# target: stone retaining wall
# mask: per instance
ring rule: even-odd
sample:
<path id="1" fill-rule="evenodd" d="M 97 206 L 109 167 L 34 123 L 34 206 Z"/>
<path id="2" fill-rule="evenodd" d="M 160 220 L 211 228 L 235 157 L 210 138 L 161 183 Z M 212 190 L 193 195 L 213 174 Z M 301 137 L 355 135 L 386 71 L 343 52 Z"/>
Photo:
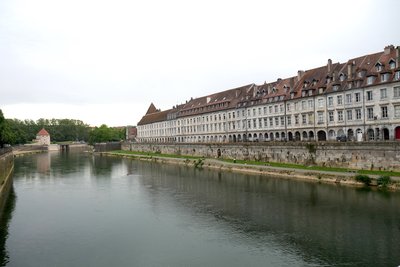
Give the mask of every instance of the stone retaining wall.
<path id="1" fill-rule="evenodd" d="M 14 157 L 12 152 L 9 152 L 4 154 L 0 155 L 0 213 L 2 212 L 9 194 L 11 186 L 12 186 L 12 173 L 14 165 Z"/>
<path id="2" fill-rule="evenodd" d="M 215 158 L 219 157 L 223 158 L 247 160 L 256 160 L 270 162 L 297 163 L 307 165 L 313 165 L 350 168 L 354 169 L 387 170 L 400 171 L 400 142 L 345 142 L 341 143 L 337 142 L 314 142 L 310 143 L 298 142 L 269 142 L 267 143 L 206 144 L 156 144 L 134 143 L 122 143 L 122 149 L 125 150 L 183 155 L 200 156 Z"/>

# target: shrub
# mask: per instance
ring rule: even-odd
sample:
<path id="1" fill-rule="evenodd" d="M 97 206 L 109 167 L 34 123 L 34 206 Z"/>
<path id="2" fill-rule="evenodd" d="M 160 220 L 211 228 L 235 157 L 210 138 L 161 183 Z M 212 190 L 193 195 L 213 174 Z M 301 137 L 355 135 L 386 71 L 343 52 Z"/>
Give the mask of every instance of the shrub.
<path id="1" fill-rule="evenodd" d="M 390 176 L 384 175 L 380 176 L 377 180 L 378 187 L 379 186 L 385 187 L 391 183 L 391 179 Z"/>
<path id="2" fill-rule="evenodd" d="M 364 183 L 366 185 L 370 185 L 371 183 L 371 179 L 370 177 L 366 175 L 363 175 L 359 174 L 361 175 L 356 175 L 355 179 L 356 181 Z"/>

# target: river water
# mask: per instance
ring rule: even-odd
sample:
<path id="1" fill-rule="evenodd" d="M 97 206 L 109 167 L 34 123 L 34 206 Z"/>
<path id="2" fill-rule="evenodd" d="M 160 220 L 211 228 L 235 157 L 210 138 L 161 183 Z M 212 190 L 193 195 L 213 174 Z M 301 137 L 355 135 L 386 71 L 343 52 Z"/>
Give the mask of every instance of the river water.
<path id="1" fill-rule="evenodd" d="M 2 265 L 11 266 L 350 266 L 400 266 L 400 193 L 377 191 L 291 180 L 280 179 L 179 166 L 69 152 L 71 153 L 47 153 L 16 158 L 13 190 L 0 223 L 0 254 Z"/>

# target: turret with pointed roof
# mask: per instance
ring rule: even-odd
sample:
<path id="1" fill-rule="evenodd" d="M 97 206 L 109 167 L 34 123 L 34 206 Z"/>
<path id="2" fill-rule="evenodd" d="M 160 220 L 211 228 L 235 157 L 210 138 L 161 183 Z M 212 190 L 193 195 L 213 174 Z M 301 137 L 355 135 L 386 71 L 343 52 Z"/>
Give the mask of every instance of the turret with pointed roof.
<path id="1" fill-rule="evenodd" d="M 50 145 L 50 135 L 43 127 L 37 134 L 35 142 L 39 144 L 40 145 Z"/>

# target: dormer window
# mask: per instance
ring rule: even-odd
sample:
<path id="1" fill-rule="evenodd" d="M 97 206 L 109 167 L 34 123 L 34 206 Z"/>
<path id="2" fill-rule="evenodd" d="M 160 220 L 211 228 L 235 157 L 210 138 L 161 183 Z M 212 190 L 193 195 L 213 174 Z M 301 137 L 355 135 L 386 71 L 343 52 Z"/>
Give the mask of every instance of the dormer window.
<path id="1" fill-rule="evenodd" d="M 385 73 L 381 74 L 381 82 L 387 82 L 389 78 L 389 73 Z"/>
<path id="2" fill-rule="evenodd" d="M 395 74 L 395 78 L 394 79 L 398 81 L 399 79 L 400 81 L 400 71 L 396 71 Z"/>
<path id="3" fill-rule="evenodd" d="M 319 94 L 325 93 L 324 92 L 324 88 L 319 88 L 318 90 Z"/>
<path id="4" fill-rule="evenodd" d="M 306 95 L 306 91 L 302 91 L 302 97 L 305 97 Z"/>
<path id="5" fill-rule="evenodd" d="M 337 85 L 333 85 L 333 91 L 337 91 L 339 89 L 339 85 L 335 84 Z"/>
<path id="6" fill-rule="evenodd" d="M 377 72 L 378 72 L 382 71 L 382 64 L 378 62 L 375 66 Z"/>
<path id="7" fill-rule="evenodd" d="M 365 75 L 365 70 L 362 70 L 358 72 L 358 76 L 359 78 L 363 78 Z"/>
<path id="8" fill-rule="evenodd" d="M 392 58 L 389 62 L 389 68 L 391 69 L 395 69 L 396 67 L 396 63 Z"/>
<path id="9" fill-rule="evenodd" d="M 317 80 L 315 79 L 313 79 L 312 84 L 312 86 L 315 86 L 317 84 Z"/>
<path id="10" fill-rule="evenodd" d="M 367 79 L 367 84 L 369 85 L 373 84 L 374 80 L 375 82 L 375 77 L 373 76 L 368 76 Z"/>
<path id="11" fill-rule="evenodd" d="M 327 76 L 326 78 L 326 82 L 328 85 L 331 81 L 331 77 Z"/>
<path id="12" fill-rule="evenodd" d="M 308 93 L 309 96 L 312 96 L 313 94 L 313 90 L 309 90 Z"/>
<path id="13" fill-rule="evenodd" d="M 291 100 L 292 99 L 294 98 L 294 92 L 290 93 Z M 400 73 L 399 71 L 398 73 Z"/>
<path id="14" fill-rule="evenodd" d="M 342 83 L 346 78 L 346 75 L 344 74 L 340 74 L 340 77 L 339 78 Z"/>
<path id="15" fill-rule="evenodd" d="M 348 89 L 351 89 L 353 85 L 353 82 L 349 81 L 351 82 L 348 82 Z"/>

